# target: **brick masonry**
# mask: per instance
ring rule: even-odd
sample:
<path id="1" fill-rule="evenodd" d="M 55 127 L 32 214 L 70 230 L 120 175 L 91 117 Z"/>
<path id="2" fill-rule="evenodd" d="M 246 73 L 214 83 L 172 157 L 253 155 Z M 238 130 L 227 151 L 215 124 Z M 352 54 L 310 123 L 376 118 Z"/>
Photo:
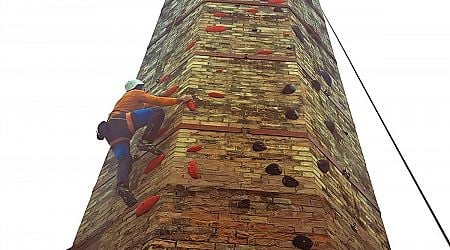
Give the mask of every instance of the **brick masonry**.
<path id="1" fill-rule="evenodd" d="M 148 214 L 136 218 L 134 209 L 128 209 L 114 193 L 116 163 L 110 151 L 107 155 L 74 242 L 72 249 L 292 249 L 294 236 L 301 235 L 309 237 L 315 243 L 311 249 L 389 249 L 389 245 L 340 78 L 318 1 L 314 0 L 290 0 L 280 4 L 273 4 L 269 1 L 198 0 L 183 1 L 170 0 L 165 3 L 138 76 L 146 83 L 146 89 L 153 94 L 160 94 L 174 85 L 181 87 L 175 95 L 192 94 L 199 108 L 193 113 L 183 106 L 167 107 L 164 127 L 169 130 L 158 140 L 158 145 L 165 153 L 166 157 L 160 166 L 148 174 L 143 171 L 153 156 L 139 152 L 132 141 L 132 153 L 135 157 L 130 186 L 140 202 L 157 193 L 161 198 Z M 187 163 L 196 160 L 201 175 L 201 179 L 192 179 L 187 170 Z M 273 176 L 266 173 L 265 167 L 276 162 L 282 169 L 282 175 Z M 293 177 L 300 183 L 297 187 L 287 187 L 282 184 L 283 175 Z M 332 168 L 326 173 L 319 171 L 317 160 L 327 160 Z M 256 140 L 267 144 L 267 151 L 255 152 L 251 147 Z M 299 116 L 296 120 L 286 119 L 285 111 L 296 108 Z M 294 84 L 296 92 L 287 95 L 280 93 L 286 84 Z M 194 144 L 203 144 L 203 149 L 195 153 L 187 153 L 185 149 Z M 224 32 L 207 32 L 206 27 L 220 25 L 226 28 Z M 212 92 L 224 93 L 224 98 L 214 98 L 207 95 Z M 257 53 L 263 50 L 272 51 L 267 56 Z M 321 71 L 326 71 L 330 78 L 321 76 Z M 244 201 L 250 206 L 239 206 Z"/>

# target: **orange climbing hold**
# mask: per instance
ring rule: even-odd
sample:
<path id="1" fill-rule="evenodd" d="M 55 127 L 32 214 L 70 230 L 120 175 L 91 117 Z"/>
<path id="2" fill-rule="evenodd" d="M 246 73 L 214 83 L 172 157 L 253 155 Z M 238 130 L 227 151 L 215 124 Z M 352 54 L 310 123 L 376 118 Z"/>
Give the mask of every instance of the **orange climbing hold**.
<path id="1" fill-rule="evenodd" d="M 281 4 L 285 2 L 284 0 L 269 0 L 268 3 L 273 4 Z"/>
<path id="2" fill-rule="evenodd" d="M 208 96 L 215 98 L 224 98 L 224 94 L 223 93 L 215 92 L 211 92 L 207 94 L 209 95 Z"/>
<path id="3" fill-rule="evenodd" d="M 202 145 L 194 145 L 190 147 L 189 147 L 186 152 L 196 152 L 200 151 L 203 147 Z"/>
<path id="4" fill-rule="evenodd" d="M 179 86 L 175 85 L 177 86 L 174 86 L 165 91 L 163 95 L 165 97 L 169 97 L 173 94 L 178 90 Z"/>
<path id="5" fill-rule="evenodd" d="M 165 75 L 163 75 L 158 81 L 158 83 L 162 83 L 168 80 L 170 76 L 167 74 Z"/>
<path id="6" fill-rule="evenodd" d="M 144 172 L 146 174 L 147 174 L 158 166 L 159 166 L 161 162 L 162 162 L 166 155 L 162 154 L 157 156 L 153 159 L 152 159 L 145 169 Z"/>
<path id="7" fill-rule="evenodd" d="M 193 160 L 189 162 L 188 167 L 188 172 L 190 176 L 194 179 L 198 179 L 199 177 L 198 171 L 195 160 Z"/>
<path id="8" fill-rule="evenodd" d="M 187 107 L 188 107 L 190 111 L 195 111 L 197 107 L 194 101 L 191 100 L 187 102 Z"/>
<path id="9" fill-rule="evenodd" d="M 193 48 L 197 42 L 196 40 L 192 41 L 187 45 L 186 51 L 187 51 Z"/>
<path id="10" fill-rule="evenodd" d="M 260 50 L 256 53 L 259 55 L 268 55 L 272 54 L 272 51 L 271 50 L 263 49 L 261 50 Z"/>
<path id="11" fill-rule="evenodd" d="M 222 68 L 220 68 L 216 70 L 216 73 L 223 73 L 224 71 L 224 69 Z"/>
<path id="12" fill-rule="evenodd" d="M 138 217 L 146 213 L 159 201 L 160 197 L 161 196 L 156 195 L 154 196 L 152 196 L 141 203 L 138 206 L 135 211 L 136 216 Z"/>
<path id="13" fill-rule="evenodd" d="M 257 8 L 251 8 L 247 10 L 247 12 L 255 14 L 259 11 L 258 10 Z"/>
<path id="14" fill-rule="evenodd" d="M 214 15 L 214 17 L 224 17 L 225 15 L 225 13 L 223 12 L 216 12 L 212 15 Z"/>
<path id="15" fill-rule="evenodd" d="M 226 27 L 225 26 L 217 25 L 215 26 L 208 26 L 206 29 L 207 32 L 222 32 L 226 30 Z"/>

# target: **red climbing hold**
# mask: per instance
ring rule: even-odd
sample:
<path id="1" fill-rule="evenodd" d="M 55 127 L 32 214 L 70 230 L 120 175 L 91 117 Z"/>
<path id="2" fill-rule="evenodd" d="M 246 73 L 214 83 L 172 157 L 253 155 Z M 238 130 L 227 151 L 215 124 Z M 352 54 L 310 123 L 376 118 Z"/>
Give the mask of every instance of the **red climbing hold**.
<path id="1" fill-rule="evenodd" d="M 259 11 L 258 10 L 257 8 L 251 8 L 247 10 L 247 12 L 255 14 Z"/>
<path id="2" fill-rule="evenodd" d="M 226 27 L 224 26 L 219 25 L 215 26 L 208 26 L 206 29 L 207 32 L 222 32 L 226 30 Z"/>
<path id="3" fill-rule="evenodd" d="M 169 79 L 169 75 L 163 75 L 158 81 L 158 83 L 162 83 L 168 80 Z"/>
<path id="4" fill-rule="evenodd" d="M 173 94 L 178 90 L 179 86 L 175 85 L 177 86 L 174 86 L 165 91 L 163 95 L 165 97 L 169 97 Z"/>
<path id="5" fill-rule="evenodd" d="M 187 107 L 188 107 L 190 111 L 195 111 L 197 107 L 194 101 L 191 100 L 187 102 Z"/>
<path id="6" fill-rule="evenodd" d="M 164 154 L 156 156 L 154 159 L 152 159 L 145 169 L 144 172 L 146 174 L 148 173 L 157 167 L 162 161 L 165 158 Z"/>
<path id="7" fill-rule="evenodd" d="M 223 93 L 215 92 L 211 92 L 207 94 L 209 95 L 208 96 L 215 98 L 224 98 L 224 94 Z"/>
<path id="8" fill-rule="evenodd" d="M 197 42 L 196 40 L 192 41 L 191 41 L 188 45 L 186 49 L 186 51 L 187 51 L 193 48 Z"/>
<path id="9" fill-rule="evenodd" d="M 199 177 L 198 171 L 195 160 L 191 160 L 193 161 L 189 162 L 188 167 L 188 172 L 190 176 L 194 179 L 198 179 Z"/>
<path id="10" fill-rule="evenodd" d="M 268 55 L 272 54 L 272 51 L 271 50 L 263 49 L 261 50 L 260 50 L 256 53 L 259 55 Z"/>
<path id="11" fill-rule="evenodd" d="M 152 196 L 141 203 L 138 206 L 135 211 L 136 216 L 138 217 L 146 213 L 159 201 L 160 197 L 161 196 L 156 195 L 154 196 Z"/>
<path id="12" fill-rule="evenodd" d="M 224 17 L 225 15 L 225 13 L 223 12 L 215 12 L 214 15 L 214 17 Z"/>
<path id="13" fill-rule="evenodd" d="M 224 71 L 224 69 L 222 68 L 220 68 L 216 70 L 216 73 L 223 73 Z"/>
<path id="14" fill-rule="evenodd" d="M 273 4 L 281 4 L 285 2 L 284 0 L 269 0 L 268 3 Z"/>
<path id="15" fill-rule="evenodd" d="M 202 145 L 195 145 L 190 147 L 189 147 L 186 152 L 196 152 L 200 151 L 203 147 Z"/>

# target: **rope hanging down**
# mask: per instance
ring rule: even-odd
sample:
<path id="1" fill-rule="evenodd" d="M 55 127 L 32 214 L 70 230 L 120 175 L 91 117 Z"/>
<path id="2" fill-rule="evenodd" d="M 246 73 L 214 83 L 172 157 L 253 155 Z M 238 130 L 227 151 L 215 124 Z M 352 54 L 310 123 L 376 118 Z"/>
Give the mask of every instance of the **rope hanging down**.
<path id="1" fill-rule="evenodd" d="M 407 170 L 416 186 L 427 206 L 434 219 L 446 241 L 450 247 L 450 241 L 440 223 L 433 210 L 426 197 L 413 174 L 401 152 L 390 132 L 379 112 L 372 99 L 365 86 L 351 60 L 339 38 L 333 27 L 324 12 L 323 13 L 326 21 L 330 27 L 340 46 L 344 53 L 354 72 L 358 79 L 368 98 L 370 102 L 382 124 L 389 137 L 402 160 Z"/>

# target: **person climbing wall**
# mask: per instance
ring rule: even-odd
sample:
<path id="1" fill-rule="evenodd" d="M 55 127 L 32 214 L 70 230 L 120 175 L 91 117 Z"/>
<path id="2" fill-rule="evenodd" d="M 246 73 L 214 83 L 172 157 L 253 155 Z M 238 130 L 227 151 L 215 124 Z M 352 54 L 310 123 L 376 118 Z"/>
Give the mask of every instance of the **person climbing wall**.
<path id="1" fill-rule="evenodd" d="M 124 201 L 129 208 L 133 206 L 138 202 L 129 188 L 129 175 L 133 161 L 130 151 L 130 141 L 136 130 L 146 126 L 145 132 L 140 140 L 138 140 L 137 146 L 140 150 L 147 151 L 156 155 L 161 155 L 162 151 L 156 148 L 153 143 L 163 122 L 165 117 L 165 113 L 163 109 L 156 106 L 170 106 L 182 103 L 186 103 L 192 100 L 192 96 L 186 95 L 179 98 L 162 97 L 154 96 L 143 91 L 144 83 L 136 79 L 128 81 L 125 85 L 126 92 L 119 100 L 114 107 L 113 111 L 110 113 L 107 121 L 102 121 L 97 128 L 97 139 L 102 140 L 105 138 L 110 145 L 116 160 L 118 161 L 117 178 L 117 185 L 116 189 L 118 194 Z"/>

